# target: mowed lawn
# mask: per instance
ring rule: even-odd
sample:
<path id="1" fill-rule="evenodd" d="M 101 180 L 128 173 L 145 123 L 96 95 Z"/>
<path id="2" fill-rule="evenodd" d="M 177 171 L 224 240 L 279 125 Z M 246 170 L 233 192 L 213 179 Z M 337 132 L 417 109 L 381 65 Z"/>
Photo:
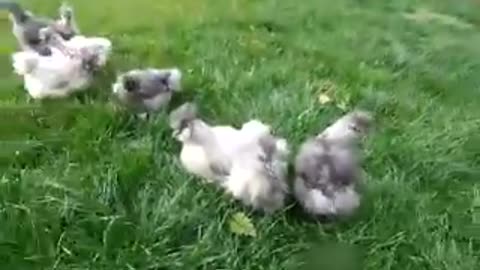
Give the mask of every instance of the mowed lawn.
<path id="1" fill-rule="evenodd" d="M 272 269 L 308 269 L 345 270 L 349 269 L 454 270 L 478 269 L 480 265 L 480 5 L 478 1 L 401 0 L 397 1 L 367 0 L 306 0 L 302 1 L 246 0 L 221 1 L 217 0 L 70 0 L 76 9 L 78 24 L 85 35 L 107 36 L 113 41 L 114 51 L 109 65 L 86 93 L 63 101 L 37 102 L 28 99 L 19 78 L 13 75 L 9 55 L 16 49 L 5 11 L 0 14 L 0 263 L 2 269 Z M 179 144 L 172 139 L 164 112 L 147 121 L 139 121 L 111 107 L 110 86 L 117 72 L 140 67 L 168 67 L 177 66 L 183 70 L 185 91 L 174 99 L 168 110 L 186 101 L 196 101 L 203 117 L 213 123 L 240 124 L 254 117 L 272 124 L 276 133 L 287 137 L 294 151 L 304 139 L 320 131 L 345 112 L 358 107 L 372 111 L 376 118 L 376 129 L 365 142 L 366 193 L 362 208 L 352 220 L 337 224 L 323 225 L 305 217 L 293 203 L 273 216 L 263 216 L 235 202 L 216 188 L 202 183 L 182 169 L 178 160 Z M 240 212 L 249 217 L 256 231 L 255 237 L 234 234 L 229 225 L 233 216 Z M 22 1 L 37 14 L 54 16 L 60 0 Z"/>

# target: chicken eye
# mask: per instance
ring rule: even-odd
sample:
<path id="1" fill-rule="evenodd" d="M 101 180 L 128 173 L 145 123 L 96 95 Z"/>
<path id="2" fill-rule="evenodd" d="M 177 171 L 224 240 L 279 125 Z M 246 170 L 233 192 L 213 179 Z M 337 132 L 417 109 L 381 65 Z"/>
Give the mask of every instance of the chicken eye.
<path id="1" fill-rule="evenodd" d="M 188 127 L 189 123 L 190 122 L 185 119 L 184 119 L 180 121 L 179 130 L 181 131 Z"/>
<path id="2" fill-rule="evenodd" d="M 351 124 L 350 127 L 350 129 L 357 133 L 360 133 L 361 132 L 360 128 L 356 125 L 355 124 Z"/>

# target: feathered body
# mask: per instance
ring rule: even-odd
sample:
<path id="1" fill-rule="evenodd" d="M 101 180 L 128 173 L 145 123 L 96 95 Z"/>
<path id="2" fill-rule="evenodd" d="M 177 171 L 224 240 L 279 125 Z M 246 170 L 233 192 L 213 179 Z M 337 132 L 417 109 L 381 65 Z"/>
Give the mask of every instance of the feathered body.
<path id="1" fill-rule="evenodd" d="M 270 127 L 257 120 L 253 120 L 245 123 L 240 130 L 230 126 L 211 126 L 196 116 L 196 107 L 192 104 L 188 103 L 183 105 L 172 113 L 170 117 L 170 123 L 175 132 L 175 137 L 183 143 L 180 158 L 182 164 L 187 171 L 219 185 L 235 198 L 245 204 L 271 213 L 283 206 L 287 188 L 286 180 L 288 147 L 285 140 L 273 137 L 270 133 Z"/>
<path id="2" fill-rule="evenodd" d="M 174 132 L 174 137 L 182 143 L 182 149 L 180 153 L 180 160 L 185 169 L 189 172 L 203 178 L 209 182 L 215 182 L 222 185 L 225 182 L 231 167 L 232 157 L 239 147 L 240 143 L 243 139 L 238 130 L 230 126 L 212 126 L 197 117 L 197 109 L 195 104 L 187 103 L 173 111 L 170 115 L 170 125 Z"/>
<path id="3" fill-rule="evenodd" d="M 82 61 L 79 59 L 72 59 L 67 57 L 58 49 L 52 48 L 52 54 L 49 56 L 43 56 L 31 51 L 27 51 L 14 53 L 12 57 L 14 70 L 18 74 L 23 76 L 25 88 L 34 99 L 55 98 L 62 98 L 67 96 L 74 92 L 84 88 L 90 83 L 90 73 L 82 68 Z"/>
<path id="4" fill-rule="evenodd" d="M 135 69 L 118 76 L 117 81 L 113 84 L 112 89 L 113 93 L 121 103 L 134 110 L 139 113 L 144 113 L 153 112 L 158 110 L 166 105 L 170 102 L 173 93 L 181 90 L 181 81 L 182 75 L 179 69 L 175 68 L 169 69 L 159 69 L 149 68 L 147 69 Z"/>
<path id="5" fill-rule="evenodd" d="M 111 53 L 112 48 L 112 44 L 110 40 L 106 38 L 102 37 L 88 37 L 81 35 L 77 35 L 69 40 L 64 42 L 64 46 L 72 50 L 79 52 L 80 56 L 89 54 L 95 56 L 95 68 L 100 68 L 106 65 L 108 59 Z"/>
<path id="6" fill-rule="evenodd" d="M 73 59 L 81 59 L 82 61 L 83 68 L 91 73 L 98 71 L 105 66 L 111 53 L 112 49 L 112 44 L 110 40 L 106 38 L 102 37 L 86 37 L 82 35 L 77 35 L 67 41 L 62 41 L 57 38 L 57 42 L 51 42 L 53 47 L 60 49 L 64 54 L 66 56 Z"/>
<path id="7" fill-rule="evenodd" d="M 294 185 L 294 192 L 296 198 L 307 212 L 315 215 L 330 216 L 347 216 L 351 214 L 359 207 L 361 197 L 356 188 L 361 176 L 361 169 L 357 155 L 356 143 L 360 136 L 366 133 L 371 123 L 371 116 L 367 113 L 358 111 L 350 113 L 341 118 L 316 137 L 309 139 L 301 146 L 295 162 L 296 179 Z"/>
<path id="8" fill-rule="evenodd" d="M 12 56 L 13 67 L 16 73 L 23 76 L 25 88 L 33 98 L 37 99 L 52 98 L 63 98 L 75 92 L 85 89 L 89 84 L 93 76 L 93 72 L 105 64 L 106 60 L 111 49 L 111 44 L 107 39 L 95 38 L 90 39 L 79 36 L 65 42 L 57 33 L 50 28 L 45 28 L 40 31 L 40 35 L 42 39 L 48 39 L 52 46 L 50 47 L 51 53 L 49 56 L 40 55 L 33 51 L 25 51 L 14 53 Z"/>
<path id="9" fill-rule="evenodd" d="M 7 9 L 10 13 L 9 17 L 12 23 L 12 31 L 21 49 L 25 51 L 33 51 L 44 56 L 48 56 L 52 54 L 52 51 L 47 41 L 40 38 L 40 30 L 49 27 L 55 30 L 64 40 L 68 40 L 80 33 L 75 21 L 72 7 L 65 4 L 62 5 L 59 10 L 60 19 L 53 20 L 36 16 L 31 12 L 23 9 L 17 2 L 0 2 L 0 8 Z"/>
<path id="10" fill-rule="evenodd" d="M 74 37 L 81 34 L 75 18 L 73 7 L 64 2 L 60 7 L 58 11 L 59 15 L 59 18 L 49 25 L 65 40 L 69 40 Z"/>
<path id="11" fill-rule="evenodd" d="M 288 192 L 287 177 L 289 149 L 286 140 L 282 138 L 277 138 L 269 134 L 262 134 L 261 137 L 242 147 L 235 155 L 229 175 L 224 185 L 228 193 L 245 204 L 268 213 L 273 212 L 283 207 L 285 203 L 285 199 Z"/>

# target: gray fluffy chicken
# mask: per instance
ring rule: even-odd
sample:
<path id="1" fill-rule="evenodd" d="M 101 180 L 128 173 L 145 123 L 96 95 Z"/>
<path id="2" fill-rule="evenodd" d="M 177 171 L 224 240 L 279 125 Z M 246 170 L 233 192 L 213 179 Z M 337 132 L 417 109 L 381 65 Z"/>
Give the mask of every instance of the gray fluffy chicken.
<path id="1" fill-rule="evenodd" d="M 9 1 L 10 2 L 0 2 L 0 9 L 5 9 L 9 11 L 10 15 L 9 17 L 12 23 L 12 32 L 16 38 L 22 50 L 29 51 L 34 51 L 43 56 L 50 56 L 52 53 L 49 45 L 47 41 L 41 38 L 40 34 L 40 30 L 49 27 L 53 28 L 63 39 L 68 40 L 79 33 L 74 17 L 73 8 L 65 3 L 59 8 L 59 18 L 55 20 L 36 16 L 31 12 L 22 8 L 18 3 Z"/>
<path id="2" fill-rule="evenodd" d="M 161 69 L 149 68 L 147 69 L 135 69 L 122 74 L 118 76 L 116 82 L 113 84 L 112 89 L 113 94 L 119 102 L 133 110 L 140 115 L 144 115 L 158 110 L 167 105 L 170 101 L 174 92 L 181 91 L 181 83 L 182 75 L 179 69 L 175 68 L 169 69 Z"/>
<path id="3" fill-rule="evenodd" d="M 296 177 L 294 185 L 294 195 L 304 209 L 310 214 L 327 218 L 350 216 L 360 205 L 361 196 L 357 189 L 361 176 L 361 169 L 357 155 L 357 144 L 360 137 L 366 134 L 370 128 L 373 119 L 369 113 L 360 111 L 354 111 L 343 116 L 316 137 L 307 140 L 301 147 L 295 161 L 295 171 Z"/>

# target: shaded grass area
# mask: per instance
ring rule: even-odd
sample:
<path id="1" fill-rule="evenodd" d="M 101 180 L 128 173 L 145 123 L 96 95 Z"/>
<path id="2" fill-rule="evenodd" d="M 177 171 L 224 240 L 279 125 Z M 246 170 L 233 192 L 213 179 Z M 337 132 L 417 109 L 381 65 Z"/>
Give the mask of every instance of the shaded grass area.
<path id="1" fill-rule="evenodd" d="M 1 42 L 0 71 L 0 142 L 2 177 L 0 181 L 0 260 L 7 269 L 55 268 L 60 269 L 287 269 L 309 268 L 309 264 L 348 261 L 365 269 L 473 269 L 479 264 L 479 212 L 480 111 L 478 107 L 480 63 L 478 3 L 470 1 L 396 1 L 392 4 L 377 0 L 301 1 L 197 1 L 177 0 L 97 1 L 95 5 L 76 0 L 74 4 L 83 33 L 108 36 L 114 43 L 114 54 L 109 66 L 86 94 L 63 101 L 39 103 L 27 100 L 20 81 L 10 73 L 9 54 L 16 47 L 3 14 L 0 15 Z M 364 206 L 355 220 L 337 225 L 320 225 L 300 215 L 294 206 L 268 217 L 252 213 L 211 186 L 206 186 L 182 170 L 177 159 L 179 145 L 171 139 L 164 113 L 147 122 L 140 122 L 110 107 L 110 85 L 117 71 L 146 66 L 169 67 L 174 64 L 185 71 L 186 91 L 176 98 L 175 104 L 192 99 L 198 103 L 202 114 L 213 123 L 230 123 L 238 125 L 254 116 L 268 122 L 295 147 L 304 139 L 322 129 L 345 111 L 360 107 L 374 111 L 377 121 L 376 133 L 366 142 L 367 191 Z M 228 229 L 228 220 L 237 211 L 247 211 L 257 230 L 257 239 L 234 236 Z M 24 2 L 38 13 L 53 15 L 60 1 Z M 318 96 L 327 83 L 333 103 L 321 105 Z M 441 15 L 420 19 L 419 8 Z M 444 17 L 449 16 L 472 27 L 459 27 Z M 321 269 L 341 269 L 334 266 Z"/>

